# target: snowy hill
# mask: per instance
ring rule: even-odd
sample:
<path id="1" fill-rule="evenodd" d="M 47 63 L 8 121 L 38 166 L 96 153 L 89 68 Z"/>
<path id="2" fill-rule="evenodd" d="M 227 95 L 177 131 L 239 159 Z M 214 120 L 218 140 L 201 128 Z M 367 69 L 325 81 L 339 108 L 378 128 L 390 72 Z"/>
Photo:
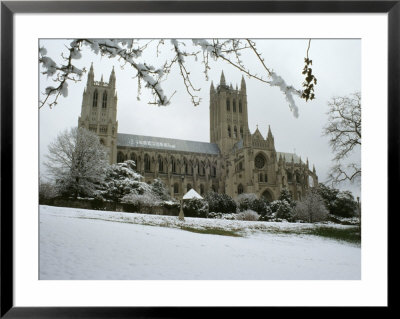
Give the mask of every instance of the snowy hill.
<path id="1" fill-rule="evenodd" d="M 311 227 L 307 224 L 273 223 L 193 218 L 185 218 L 184 223 L 173 216 L 147 215 L 98 211 L 46 206 L 40 206 L 40 279 L 238 279 L 360 279 L 361 249 L 355 245 L 343 243 L 314 236 L 279 234 L 266 231 L 268 227 L 272 230 L 276 228 L 285 229 Z M 186 229 L 206 229 L 211 226 L 220 228 L 226 231 L 236 231 L 244 237 L 222 236 L 195 233 Z"/>

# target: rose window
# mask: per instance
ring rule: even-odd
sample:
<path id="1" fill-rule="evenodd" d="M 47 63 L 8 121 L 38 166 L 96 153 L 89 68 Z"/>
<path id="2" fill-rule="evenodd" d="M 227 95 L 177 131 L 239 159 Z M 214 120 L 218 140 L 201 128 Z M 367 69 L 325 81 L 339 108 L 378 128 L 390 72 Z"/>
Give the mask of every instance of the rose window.
<path id="1" fill-rule="evenodd" d="M 262 169 L 264 167 L 265 163 L 265 159 L 263 155 L 259 154 L 255 157 L 255 165 L 257 169 Z"/>

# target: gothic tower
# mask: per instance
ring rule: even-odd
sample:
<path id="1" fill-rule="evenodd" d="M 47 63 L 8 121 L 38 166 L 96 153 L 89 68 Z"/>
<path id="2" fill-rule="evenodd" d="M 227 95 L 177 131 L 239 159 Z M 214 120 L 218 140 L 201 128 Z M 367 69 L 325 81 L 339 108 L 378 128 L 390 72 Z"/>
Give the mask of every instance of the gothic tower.
<path id="1" fill-rule="evenodd" d="M 225 81 L 224 73 L 222 71 L 220 83 L 215 89 L 212 82 L 210 89 L 210 143 L 217 143 L 223 155 L 227 155 L 238 141 L 245 140 L 245 137 L 249 134 L 248 123 L 247 101 L 246 86 L 243 76 L 242 79 L 240 89 L 233 89 L 232 85 L 228 86 Z"/>
<path id="2" fill-rule="evenodd" d="M 94 81 L 94 75 L 93 64 L 92 64 L 88 75 L 87 84 L 84 90 L 81 111 L 81 115 L 78 121 L 78 127 L 83 127 L 95 133 L 99 136 L 101 144 L 105 145 L 108 151 L 110 164 L 116 163 L 117 151 L 117 133 L 118 129 L 117 114 L 117 104 L 116 81 L 115 73 L 113 67 L 108 83 L 103 81 L 103 75 L 100 81 Z"/>

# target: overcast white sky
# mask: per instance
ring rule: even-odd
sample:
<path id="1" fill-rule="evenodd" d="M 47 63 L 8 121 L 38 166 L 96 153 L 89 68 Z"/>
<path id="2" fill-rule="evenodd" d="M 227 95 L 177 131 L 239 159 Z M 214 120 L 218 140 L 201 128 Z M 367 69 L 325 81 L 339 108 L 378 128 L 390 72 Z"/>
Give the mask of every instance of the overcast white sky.
<path id="1" fill-rule="evenodd" d="M 310 167 L 314 163 L 321 183 L 325 181 L 333 156 L 326 137 L 322 135 L 323 127 L 327 120 L 327 101 L 334 96 L 342 96 L 361 90 L 361 39 L 312 39 L 309 55 L 313 62 L 313 73 L 318 81 L 315 91 L 316 99 L 310 102 L 296 99 L 299 110 L 299 117 L 295 119 L 290 110 L 284 96 L 277 87 L 270 87 L 256 80 L 246 78 L 248 106 L 249 127 L 251 132 L 255 131 L 257 124 L 261 133 L 266 136 L 269 124 L 275 139 L 275 146 L 278 152 L 294 152 L 305 160 L 308 156 Z M 206 82 L 200 61 L 190 63 L 192 79 L 196 87 L 202 90 L 198 93 L 202 100 L 198 107 L 193 106 L 176 69 L 169 76 L 167 81 L 163 83 L 164 92 L 169 95 L 176 91 L 168 107 L 160 107 L 147 104 L 152 98 L 144 87 L 139 102 L 137 98 L 137 80 L 132 79 L 134 72 L 127 66 L 121 70 L 119 61 L 100 57 L 85 48 L 82 59 L 75 60 L 76 66 L 89 68 L 93 61 L 96 80 L 100 80 L 102 73 L 107 83 L 113 65 L 115 66 L 118 101 L 118 113 L 119 133 L 126 133 L 209 142 L 209 88 L 212 80 L 216 86 L 219 82 L 221 71 L 224 71 L 227 84 L 240 87 L 241 73 L 223 61 L 211 62 L 210 81 Z M 257 47 L 265 59 L 266 65 L 282 76 L 287 83 L 300 89 L 303 78 L 302 71 L 308 43 L 308 39 L 260 39 L 256 41 Z M 69 84 L 69 94 L 67 98 L 60 98 L 58 105 L 51 109 L 45 106 L 40 110 L 40 158 L 42 164 L 49 143 L 64 129 L 76 126 L 81 109 L 82 95 L 87 79 L 85 74 L 81 82 Z M 66 46 L 71 41 L 65 40 L 41 40 L 39 45 L 45 47 L 52 58 L 59 62 L 61 52 L 66 52 Z M 154 47 L 150 46 L 143 58 L 149 64 L 159 66 L 170 53 L 169 41 L 157 59 Z M 244 55 L 243 59 L 246 65 L 257 73 L 262 75 L 262 69 L 253 55 Z M 46 86 L 53 85 L 51 80 L 41 75 L 39 92 L 43 92 Z M 351 190 L 355 196 L 360 196 L 360 185 L 344 185 L 340 188 Z M 352 157 L 360 162 L 360 149 Z"/>

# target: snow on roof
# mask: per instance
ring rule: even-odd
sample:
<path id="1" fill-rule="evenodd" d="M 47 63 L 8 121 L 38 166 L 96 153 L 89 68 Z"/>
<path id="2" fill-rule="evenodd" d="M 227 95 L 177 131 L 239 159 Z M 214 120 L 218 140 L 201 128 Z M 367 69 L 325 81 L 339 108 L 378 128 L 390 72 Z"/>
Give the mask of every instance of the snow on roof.
<path id="1" fill-rule="evenodd" d="M 183 197 L 183 199 L 190 199 L 194 198 L 203 199 L 203 197 L 201 197 L 193 188 L 189 190 Z"/>

